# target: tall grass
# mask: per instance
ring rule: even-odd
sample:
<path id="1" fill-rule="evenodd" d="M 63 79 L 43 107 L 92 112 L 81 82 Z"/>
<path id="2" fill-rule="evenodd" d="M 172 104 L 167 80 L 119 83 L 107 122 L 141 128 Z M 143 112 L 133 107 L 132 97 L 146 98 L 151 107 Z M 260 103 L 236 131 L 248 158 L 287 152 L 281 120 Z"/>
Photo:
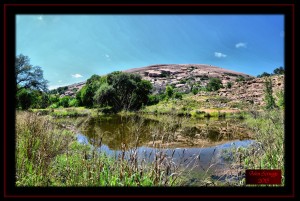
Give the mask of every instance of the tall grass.
<path id="1" fill-rule="evenodd" d="M 252 131 L 254 140 L 255 139 L 256 143 L 251 146 L 247 148 L 238 148 L 234 150 L 230 150 L 224 155 L 232 161 L 234 161 L 229 168 L 236 178 L 239 177 L 241 178 L 232 182 L 231 185 L 245 185 L 244 173 L 246 169 L 280 169 L 282 172 L 282 185 L 284 185 L 285 178 L 284 177 L 284 154 L 284 114 L 283 110 L 277 109 L 262 111 L 256 118 L 252 117 L 248 117 L 245 121 L 246 126 Z"/>
<path id="2" fill-rule="evenodd" d="M 36 116 L 37 115 L 26 112 L 17 112 L 16 121 L 16 178 L 18 186 L 45 186 L 49 184 L 49 178 L 51 178 L 51 169 L 50 165 L 57 155 L 63 154 L 73 137 L 72 133 L 66 130 L 59 130 L 51 123 L 49 118 Z"/>
<path id="3" fill-rule="evenodd" d="M 49 117 L 39 116 L 33 113 L 27 112 L 17 112 L 16 123 L 16 185 L 19 186 L 169 186 L 180 185 L 180 180 L 179 176 L 181 171 L 180 166 L 175 164 L 171 156 L 168 156 L 165 151 L 157 149 L 153 154 L 153 160 L 147 160 L 138 153 L 137 146 L 139 140 L 140 124 L 132 128 L 137 134 L 136 137 L 136 147 L 129 151 L 124 143 L 123 145 L 120 154 L 115 157 L 109 156 L 100 150 L 102 143 L 102 137 L 98 136 L 92 140 L 90 145 L 85 144 L 81 144 L 76 141 L 74 133 L 60 128 L 53 123 Z"/>

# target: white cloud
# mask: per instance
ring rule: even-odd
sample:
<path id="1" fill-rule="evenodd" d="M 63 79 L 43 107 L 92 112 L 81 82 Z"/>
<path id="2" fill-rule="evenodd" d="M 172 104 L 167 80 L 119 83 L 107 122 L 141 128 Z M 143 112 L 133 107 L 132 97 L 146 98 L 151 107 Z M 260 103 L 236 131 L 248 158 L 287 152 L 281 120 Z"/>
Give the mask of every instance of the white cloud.
<path id="1" fill-rule="evenodd" d="M 42 21 L 43 21 L 43 16 L 41 15 L 37 17 L 37 20 Z"/>
<path id="2" fill-rule="evenodd" d="M 238 48 L 247 48 L 247 44 L 242 42 L 240 42 L 236 44 L 235 47 Z"/>
<path id="3" fill-rule="evenodd" d="M 215 57 L 220 58 L 224 58 L 228 56 L 224 54 L 219 52 L 216 52 L 214 53 Z"/>
<path id="4" fill-rule="evenodd" d="M 77 78 L 83 77 L 83 76 L 79 74 L 75 74 L 73 75 L 72 76 L 72 77 Z"/>
<path id="5" fill-rule="evenodd" d="M 60 83 L 63 81 L 61 80 L 57 81 Z"/>

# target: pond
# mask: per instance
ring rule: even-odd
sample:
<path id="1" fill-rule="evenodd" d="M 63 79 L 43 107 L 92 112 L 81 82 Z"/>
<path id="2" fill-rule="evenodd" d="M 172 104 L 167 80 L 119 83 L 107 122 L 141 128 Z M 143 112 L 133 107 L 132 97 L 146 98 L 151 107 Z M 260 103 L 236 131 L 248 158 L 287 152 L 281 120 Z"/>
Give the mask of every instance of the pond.
<path id="1" fill-rule="evenodd" d="M 215 173 L 229 168 L 230 162 L 224 158 L 224 151 L 231 148 L 246 147 L 254 143 L 248 130 L 242 126 L 242 121 L 234 119 L 196 119 L 163 115 L 132 115 L 128 116 L 110 115 L 90 119 L 85 123 L 78 127 L 77 139 L 80 143 L 89 144 L 98 148 L 98 150 L 112 156 L 118 157 L 122 152 L 122 150 L 126 152 L 126 157 L 130 157 L 133 152 L 137 154 L 139 158 L 151 163 L 157 154 L 163 154 L 169 157 L 176 164 L 187 173 L 187 185 L 197 185 L 198 178 L 210 174 L 211 178 L 216 177 Z"/>

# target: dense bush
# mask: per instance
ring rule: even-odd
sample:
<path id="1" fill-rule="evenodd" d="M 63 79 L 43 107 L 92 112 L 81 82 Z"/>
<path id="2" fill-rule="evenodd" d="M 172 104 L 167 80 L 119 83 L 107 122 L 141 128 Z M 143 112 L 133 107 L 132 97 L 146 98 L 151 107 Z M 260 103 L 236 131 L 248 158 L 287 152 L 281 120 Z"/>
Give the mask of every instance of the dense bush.
<path id="1" fill-rule="evenodd" d="M 239 76 L 236 78 L 236 82 L 240 82 L 245 81 L 245 78 L 243 76 Z"/>
<path id="2" fill-rule="evenodd" d="M 100 87 L 96 91 L 93 99 L 100 107 L 104 107 L 108 106 L 112 107 L 115 112 L 123 110 L 137 110 L 148 103 L 149 96 L 152 90 L 152 86 L 150 82 L 142 79 L 140 75 L 127 73 L 117 71 L 107 75 L 106 82 L 101 83 Z"/>
<path id="3" fill-rule="evenodd" d="M 231 88 L 233 84 L 232 82 L 227 82 L 227 88 Z"/>
<path id="4" fill-rule="evenodd" d="M 221 88 L 223 87 L 221 80 L 218 78 L 211 78 L 209 82 L 206 87 L 207 89 L 207 91 L 216 91 Z"/>

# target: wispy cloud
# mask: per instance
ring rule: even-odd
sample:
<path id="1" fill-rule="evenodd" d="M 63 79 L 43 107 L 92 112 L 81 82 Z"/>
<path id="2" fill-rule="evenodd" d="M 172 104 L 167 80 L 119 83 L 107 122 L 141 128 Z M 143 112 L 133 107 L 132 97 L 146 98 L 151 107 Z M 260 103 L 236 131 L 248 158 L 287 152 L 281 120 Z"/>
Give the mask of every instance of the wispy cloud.
<path id="1" fill-rule="evenodd" d="M 235 47 L 238 48 L 247 48 L 247 43 L 240 42 L 236 44 Z"/>
<path id="2" fill-rule="evenodd" d="M 58 83 L 61 83 L 62 81 L 63 80 L 59 80 Z"/>
<path id="3" fill-rule="evenodd" d="M 79 74 L 75 74 L 73 75 L 72 76 L 72 77 L 77 78 L 83 77 L 83 76 Z"/>
<path id="4" fill-rule="evenodd" d="M 227 57 L 227 55 L 219 52 L 216 52 L 214 53 L 215 57 L 219 58 L 223 58 Z"/>
<path id="5" fill-rule="evenodd" d="M 104 55 L 108 61 L 111 61 L 110 55 L 106 54 Z"/>
<path id="6" fill-rule="evenodd" d="M 43 16 L 41 15 L 40 14 L 37 18 L 37 20 L 42 21 L 43 21 Z"/>

